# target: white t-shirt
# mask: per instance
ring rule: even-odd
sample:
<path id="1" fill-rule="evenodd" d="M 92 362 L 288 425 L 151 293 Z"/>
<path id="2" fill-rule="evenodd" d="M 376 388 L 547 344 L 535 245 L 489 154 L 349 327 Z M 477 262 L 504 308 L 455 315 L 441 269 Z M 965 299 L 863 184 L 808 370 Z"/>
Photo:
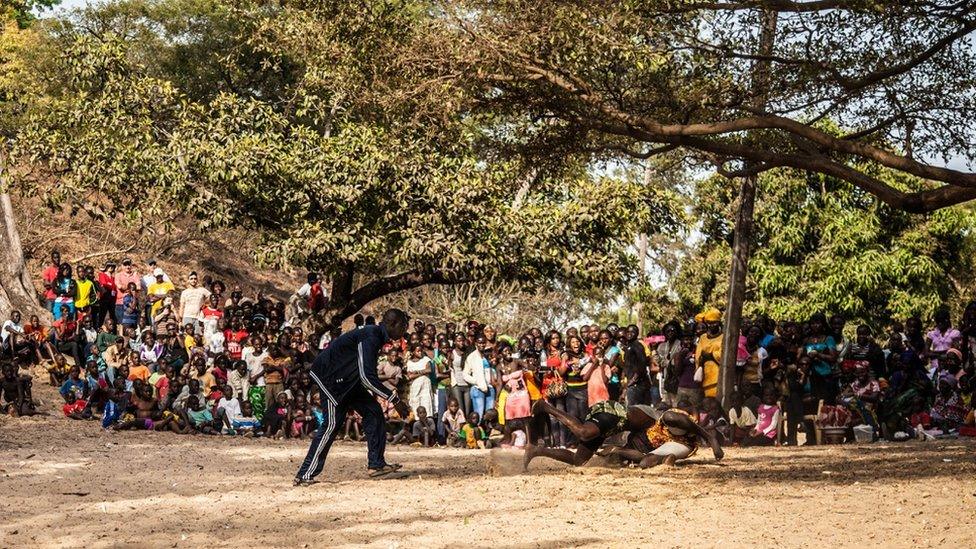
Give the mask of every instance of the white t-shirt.
<path id="1" fill-rule="evenodd" d="M 223 409 L 225 410 L 229 420 L 239 419 L 242 415 L 242 412 L 240 402 L 237 398 L 233 398 L 229 399 L 225 398 L 221 398 L 219 401 L 217 406 L 218 410 Z"/>
<path id="2" fill-rule="evenodd" d="M 740 416 L 733 407 L 728 413 L 730 423 L 741 428 L 748 428 L 756 425 L 757 421 L 756 416 L 748 406 L 742 406 L 742 411 Z"/>
<path id="3" fill-rule="evenodd" d="M 16 324 L 10 319 L 9 319 L 3 323 L 2 327 L 0 327 L 0 341 L 6 343 L 10 335 L 8 328 L 11 328 L 13 332 L 19 334 L 23 334 L 24 330 L 22 324 Z"/>
<path id="4" fill-rule="evenodd" d="M 180 303 L 182 306 L 182 318 L 192 318 L 202 320 L 201 309 L 212 293 L 204 287 L 196 287 L 194 288 L 187 288 L 182 291 L 180 295 Z"/>
<path id="5" fill-rule="evenodd" d="M 262 351 L 261 354 L 255 355 L 253 347 L 247 346 L 242 351 L 242 359 L 247 363 L 248 369 L 248 374 L 252 377 L 261 373 L 263 369 L 263 360 L 269 356 L 267 351 Z M 262 387 L 266 385 L 264 374 L 259 376 L 254 384 L 254 386 Z"/>
<path id="6" fill-rule="evenodd" d="M 225 348 L 225 338 L 223 332 L 215 331 L 208 335 L 205 333 L 205 338 L 208 351 L 214 354 L 219 354 L 224 352 Z"/>

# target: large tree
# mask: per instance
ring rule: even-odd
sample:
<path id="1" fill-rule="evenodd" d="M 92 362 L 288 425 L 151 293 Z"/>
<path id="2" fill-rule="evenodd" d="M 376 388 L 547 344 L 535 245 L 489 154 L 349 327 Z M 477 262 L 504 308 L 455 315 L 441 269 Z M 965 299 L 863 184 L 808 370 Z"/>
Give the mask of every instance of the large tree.
<path id="1" fill-rule="evenodd" d="M 976 2 L 919 0 L 881 1 L 860 0 L 800 1 L 765 0 L 700 2 L 694 0 L 549 2 L 460 0 L 446 3 L 449 8 L 429 37 L 432 44 L 417 49 L 417 65 L 431 67 L 481 92 L 479 104 L 496 115 L 508 115 L 499 122 L 524 128 L 517 134 L 524 149 L 546 155 L 570 152 L 644 157 L 680 147 L 729 175 L 757 174 L 777 167 L 790 167 L 847 180 L 900 210 L 927 211 L 976 198 L 976 174 L 939 165 L 954 155 L 973 161 L 972 141 L 976 134 L 976 52 L 971 39 L 976 26 Z M 940 183 L 920 191 L 904 191 L 874 176 L 870 168 L 880 166 Z M 758 43 L 770 14 L 776 14 L 768 53 Z M 758 62 L 769 64 L 768 74 L 757 87 L 755 70 Z M 838 135 L 822 124 L 830 118 L 844 130 Z"/>
<path id="2" fill-rule="evenodd" d="M 44 193 L 53 205 L 78 200 L 92 214 L 150 218 L 178 209 L 206 224 L 232 223 L 256 229 L 265 238 L 258 252 L 267 265 L 299 265 L 326 273 L 331 283 L 331 301 L 322 326 L 334 325 L 377 297 L 426 284 L 458 283 L 489 278 L 541 284 L 558 282 L 585 286 L 620 286 L 635 274 L 635 261 L 627 246 L 638 230 L 653 230 L 674 214 L 660 194 L 643 194 L 639 180 L 594 172 L 582 161 L 541 167 L 478 150 L 478 140 L 488 128 L 462 110 L 459 89 L 397 70 L 403 50 L 430 21 L 426 3 L 408 1 L 281 3 L 176 0 L 109 3 L 50 25 L 47 39 L 61 54 L 37 61 L 32 68 L 43 73 L 42 90 L 31 98 L 14 148 L 19 161 L 44 168 L 20 175 L 18 190 Z M 57 186 L 43 185 L 52 176 Z"/>
<path id="3" fill-rule="evenodd" d="M 911 214 L 891 208 L 860 189 L 837 178 L 782 168 L 759 176 L 754 247 L 745 310 L 748 315 L 768 315 L 773 318 L 803 320 L 816 311 L 839 314 L 881 329 L 890 318 L 903 320 L 915 314 L 929 319 L 936 309 L 964 298 L 976 272 L 972 257 L 976 249 L 976 216 L 969 206 L 958 206 L 927 214 Z M 727 269 L 731 253 L 731 216 L 737 193 L 717 175 L 698 182 L 690 201 L 694 221 L 687 229 L 697 235 L 689 249 L 674 251 L 667 278 L 670 310 L 689 315 L 706 306 L 722 305 L 727 295 Z M 881 170 L 873 175 L 904 192 L 922 191 L 927 185 L 920 180 Z"/>
<path id="4" fill-rule="evenodd" d="M 499 125 L 500 145 L 539 159 L 648 157 L 679 149 L 729 178 L 741 178 L 724 343 L 729 348 L 738 336 L 750 248 L 757 174 L 786 166 L 848 181 L 898 209 L 914 212 L 930 211 L 976 198 L 976 174 L 944 165 L 950 156 L 958 155 L 963 163 L 973 159 L 976 51 L 969 39 L 976 27 L 976 3 L 970 0 L 826 1 L 743 0 L 739 1 L 643 0 L 563 2 L 458 0 L 445 3 L 444 15 L 416 51 L 416 65 L 472 89 L 473 109 L 484 109 Z M 903 191 L 872 174 L 879 166 L 938 183 L 919 191 Z M 720 396 L 725 394 L 734 357 L 727 352 L 720 376 Z M 843 128 L 839 135 L 823 123 L 830 118 Z"/>

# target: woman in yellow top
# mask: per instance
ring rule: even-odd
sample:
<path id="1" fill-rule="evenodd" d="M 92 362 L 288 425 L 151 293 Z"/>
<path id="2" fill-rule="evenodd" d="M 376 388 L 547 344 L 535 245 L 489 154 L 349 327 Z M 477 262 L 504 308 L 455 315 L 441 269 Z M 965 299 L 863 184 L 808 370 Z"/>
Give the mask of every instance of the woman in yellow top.
<path id="1" fill-rule="evenodd" d="M 83 312 L 87 312 L 95 299 L 95 285 L 92 279 L 93 269 L 90 271 L 88 267 L 80 266 L 77 271 L 79 276 L 76 282 L 76 294 L 74 302 L 76 310 Z"/>
<path id="2" fill-rule="evenodd" d="M 703 371 L 702 386 L 704 397 L 716 397 L 719 377 L 719 371 L 721 363 L 722 339 L 721 313 L 716 309 L 712 308 L 702 313 L 702 319 L 707 329 L 699 338 L 696 350 L 696 363 Z"/>

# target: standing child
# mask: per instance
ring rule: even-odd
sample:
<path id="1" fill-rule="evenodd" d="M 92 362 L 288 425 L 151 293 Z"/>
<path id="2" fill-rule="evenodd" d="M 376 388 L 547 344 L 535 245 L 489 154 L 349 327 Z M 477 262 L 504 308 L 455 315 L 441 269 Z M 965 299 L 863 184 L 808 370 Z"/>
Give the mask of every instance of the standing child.
<path id="1" fill-rule="evenodd" d="M 425 355 L 422 345 L 416 344 L 411 347 L 411 357 L 406 366 L 406 377 L 410 381 L 409 398 L 409 405 L 414 414 L 419 416 L 418 409 L 422 407 L 428 410 L 433 408 L 433 398 L 431 381 L 429 375 L 431 370 L 430 365 L 431 359 Z"/>
<path id="2" fill-rule="evenodd" d="M 268 409 L 264 417 L 260 418 L 265 429 L 264 435 L 276 439 L 282 436 L 287 436 L 291 433 L 286 429 L 289 416 L 290 403 L 286 391 L 278 394 L 274 403 Z"/>
<path id="3" fill-rule="evenodd" d="M 303 439 L 307 431 L 308 414 L 307 407 L 307 402 L 303 393 L 298 393 L 292 401 L 289 420 L 289 427 L 292 438 Z"/>
<path id="4" fill-rule="evenodd" d="M 504 412 L 505 422 L 503 428 L 504 442 L 510 444 L 513 432 L 518 430 L 525 431 L 531 415 L 531 401 L 525 380 L 525 373 L 519 360 L 505 365 L 501 379 L 505 384 L 508 394 L 504 404 Z"/>

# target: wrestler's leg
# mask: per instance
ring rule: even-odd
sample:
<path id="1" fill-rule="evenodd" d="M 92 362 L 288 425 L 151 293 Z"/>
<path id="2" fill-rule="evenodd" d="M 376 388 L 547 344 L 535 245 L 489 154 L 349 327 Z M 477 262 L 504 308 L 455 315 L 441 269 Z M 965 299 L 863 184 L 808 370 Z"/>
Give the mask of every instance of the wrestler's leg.
<path id="1" fill-rule="evenodd" d="M 593 455 L 593 450 L 581 444 L 575 451 L 565 449 L 549 448 L 541 446 L 527 445 L 525 449 L 523 464 L 523 470 L 527 470 L 529 463 L 536 457 L 546 457 L 575 466 L 580 466 L 586 463 Z"/>
<path id="2" fill-rule="evenodd" d="M 544 400 L 540 399 L 534 405 L 532 410 L 534 414 L 546 413 L 552 416 L 561 424 L 567 427 L 577 438 L 581 442 L 595 439 L 600 436 L 600 429 L 596 424 L 589 422 L 582 422 L 575 417 L 553 406 Z"/>

